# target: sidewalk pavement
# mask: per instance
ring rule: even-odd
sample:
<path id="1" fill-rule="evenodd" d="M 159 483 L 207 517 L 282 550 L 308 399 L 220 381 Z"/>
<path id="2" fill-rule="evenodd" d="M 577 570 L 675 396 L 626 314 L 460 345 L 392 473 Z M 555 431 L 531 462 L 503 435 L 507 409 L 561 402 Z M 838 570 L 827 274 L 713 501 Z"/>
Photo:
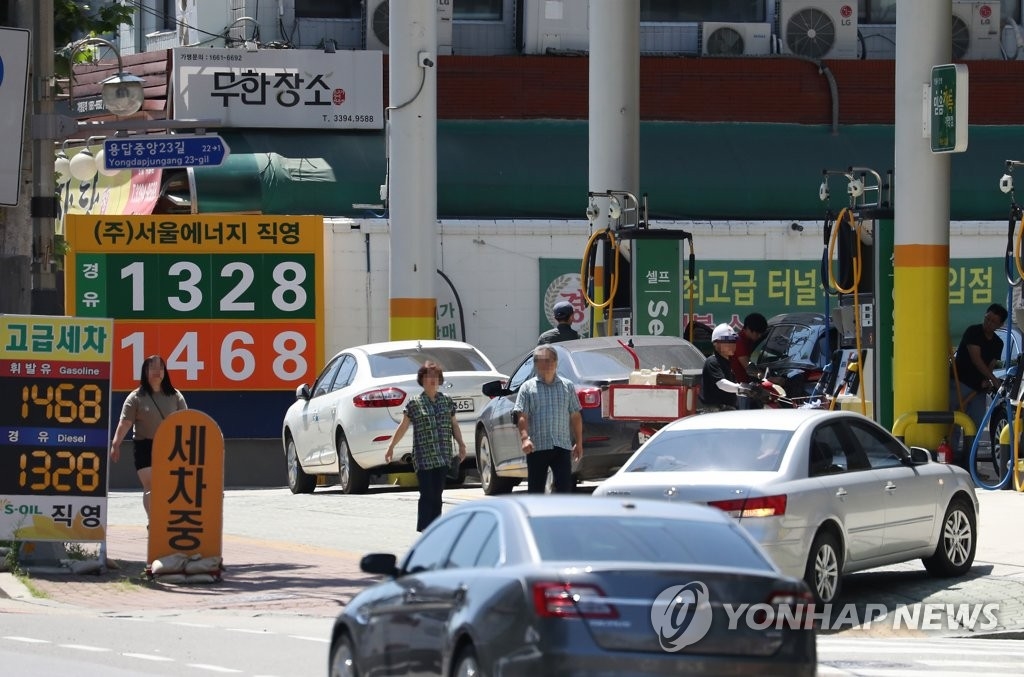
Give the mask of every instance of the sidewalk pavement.
<path id="1" fill-rule="evenodd" d="M 221 581 L 207 584 L 167 584 L 149 581 L 145 576 L 147 533 L 143 526 L 113 526 L 107 535 L 108 555 L 119 567 L 99 574 L 58 573 L 44 567 L 30 569 L 29 589 L 10 573 L 0 573 L 0 596 L 47 606 L 70 607 L 116 612 L 176 610 L 213 610 L 291 614 L 334 618 L 351 598 L 373 579 L 359 570 L 359 558 L 355 554 L 311 546 L 260 540 L 225 534 L 223 540 L 224 573 Z"/>

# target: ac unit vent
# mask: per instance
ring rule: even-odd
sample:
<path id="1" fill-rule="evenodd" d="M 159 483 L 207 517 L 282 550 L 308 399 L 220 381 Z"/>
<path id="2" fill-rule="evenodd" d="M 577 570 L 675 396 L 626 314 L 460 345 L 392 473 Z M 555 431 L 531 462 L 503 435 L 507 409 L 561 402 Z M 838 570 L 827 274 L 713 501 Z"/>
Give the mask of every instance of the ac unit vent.
<path id="1" fill-rule="evenodd" d="M 962 60 L 1001 59 L 1000 26 L 1001 5 L 997 2 L 966 1 L 953 1 L 952 33 L 952 60 Z"/>
<path id="2" fill-rule="evenodd" d="M 702 54 L 712 56 L 766 55 L 771 53 L 771 26 L 766 23 L 739 23 L 706 22 L 702 23 Z"/>
<path id="3" fill-rule="evenodd" d="M 815 59 L 825 59 L 856 58 L 858 45 L 857 28 L 857 6 L 852 0 L 779 0 L 779 28 L 782 38 L 782 47 L 784 52 Z"/>

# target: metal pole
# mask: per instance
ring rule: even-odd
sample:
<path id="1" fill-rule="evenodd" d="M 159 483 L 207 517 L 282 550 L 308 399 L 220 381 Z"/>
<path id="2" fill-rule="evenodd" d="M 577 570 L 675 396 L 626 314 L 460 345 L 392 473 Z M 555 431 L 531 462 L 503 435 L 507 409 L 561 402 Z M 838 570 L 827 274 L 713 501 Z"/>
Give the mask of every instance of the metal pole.
<path id="1" fill-rule="evenodd" d="M 33 279 L 32 312 L 36 314 L 63 314 L 63 303 L 58 294 L 54 261 L 54 227 L 57 211 L 53 166 L 55 138 L 32 138 L 32 175 L 33 189 L 30 207 L 33 231 Z M 52 115 L 54 110 L 54 17 L 53 0 L 37 0 L 33 5 L 33 52 L 32 57 L 33 115 Z"/>

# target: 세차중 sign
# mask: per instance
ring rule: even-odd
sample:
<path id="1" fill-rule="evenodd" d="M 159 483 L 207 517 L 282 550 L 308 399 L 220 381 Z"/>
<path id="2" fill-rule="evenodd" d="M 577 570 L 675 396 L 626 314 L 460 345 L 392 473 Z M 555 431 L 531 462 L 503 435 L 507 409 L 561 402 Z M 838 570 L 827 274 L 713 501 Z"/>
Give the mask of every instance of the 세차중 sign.
<path id="1" fill-rule="evenodd" d="M 104 144 L 104 159 L 107 170 L 154 168 L 173 168 L 220 165 L 230 153 L 230 149 L 221 137 L 215 134 L 193 135 L 156 135 L 105 139 Z"/>
<path id="2" fill-rule="evenodd" d="M 104 541 L 107 518 L 110 380 L 113 339 L 112 323 L 110 319 L 13 315 L 0 315 L 0 474 L 0 540 L 85 542 Z"/>
<path id="3" fill-rule="evenodd" d="M 191 215 L 70 215 L 66 220 L 66 236 L 70 245 L 65 278 L 67 312 L 83 317 L 111 317 L 114 321 L 112 389 L 127 392 L 137 386 L 141 364 L 147 355 L 164 355 L 175 386 L 184 391 L 288 391 L 315 378 L 323 356 L 323 222 L 322 217 L 226 214 Z"/>
<path id="4" fill-rule="evenodd" d="M 254 52 L 232 49 L 178 47 L 173 49 L 173 107 L 175 119 L 217 119 L 225 127 L 256 127 L 330 129 L 382 129 L 384 125 L 383 110 L 383 59 L 381 51 L 371 50 L 324 52 L 317 50 L 263 50 Z"/>
<path id="5" fill-rule="evenodd" d="M 208 414 L 192 409 L 174 411 L 159 425 L 153 444 L 152 487 L 147 561 L 151 563 L 174 552 L 205 557 L 221 557 L 222 543 L 224 467 L 224 439 L 217 424 Z"/>

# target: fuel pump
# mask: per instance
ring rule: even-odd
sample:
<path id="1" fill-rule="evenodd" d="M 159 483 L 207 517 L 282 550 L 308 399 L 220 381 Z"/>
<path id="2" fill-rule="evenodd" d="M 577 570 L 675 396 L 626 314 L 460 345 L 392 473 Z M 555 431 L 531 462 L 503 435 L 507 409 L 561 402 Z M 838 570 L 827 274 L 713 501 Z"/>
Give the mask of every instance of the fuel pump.
<path id="1" fill-rule="evenodd" d="M 833 211 L 827 207 L 822 273 L 826 294 L 826 320 L 837 330 L 838 346 L 833 345 L 831 407 L 858 411 L 890 429 L 893 421 L 892 378 L 893 331 L 892 283 L 893 215 L 890 172 L 884 183 L 878 172 L 867 167 L 850 167 L 843 170 L 824 170 L 818 197 L 824 202 L 829 203 L 831 181 L 840 177 L 846 180 L 847 205 L 832 218 Z M 829 307 L 829 295 L 836 297 L 836 307 Z"/>
<path id="2" fill-rule="evenodd" d="M 608 226 L 592 232 L 583 254 L 581 268 L 581 286 L 584 291 L 584 301 L 594 309 L 595 335 L 599 335 L 597 328 L 603 320 L 606 335 L 617 334 L 655 335 L 678 334 L 680 323 L 679 300 L 682 296 L 682 242 L 688 244 L 689 316 L 693 318 L 696 263 L 692 233 L 679 229 L 653 229 L 649 227 L 647 195 L 639 197 L 627 191 L 609 190 L 604 192 L 589 192 L 586 216 L 593 227 L 599 220 L 608 222 Z M 625 257 L 630 263 L 629 307 L 625 309 L 627 316 L 617 320 L 611 316 L 620 285 L 620 261 Z M 606 279 L 597 280 L 598 258 L 603 253 L 605 261 L 614 256 L 613 273 Z M 629 247 L 625 255 L 620 249 L 622 241 L 628 241 Z M 683 337 L 695 342 L 691 321 L 691 336 Z M 652 247 L 647 241 L 658 241 L 658 247 Z M 599 288 L 607 293 L 602 295 L 594 292 Z M 600 243 L 604 246 L 603 252 L 597 248 Z"/>

